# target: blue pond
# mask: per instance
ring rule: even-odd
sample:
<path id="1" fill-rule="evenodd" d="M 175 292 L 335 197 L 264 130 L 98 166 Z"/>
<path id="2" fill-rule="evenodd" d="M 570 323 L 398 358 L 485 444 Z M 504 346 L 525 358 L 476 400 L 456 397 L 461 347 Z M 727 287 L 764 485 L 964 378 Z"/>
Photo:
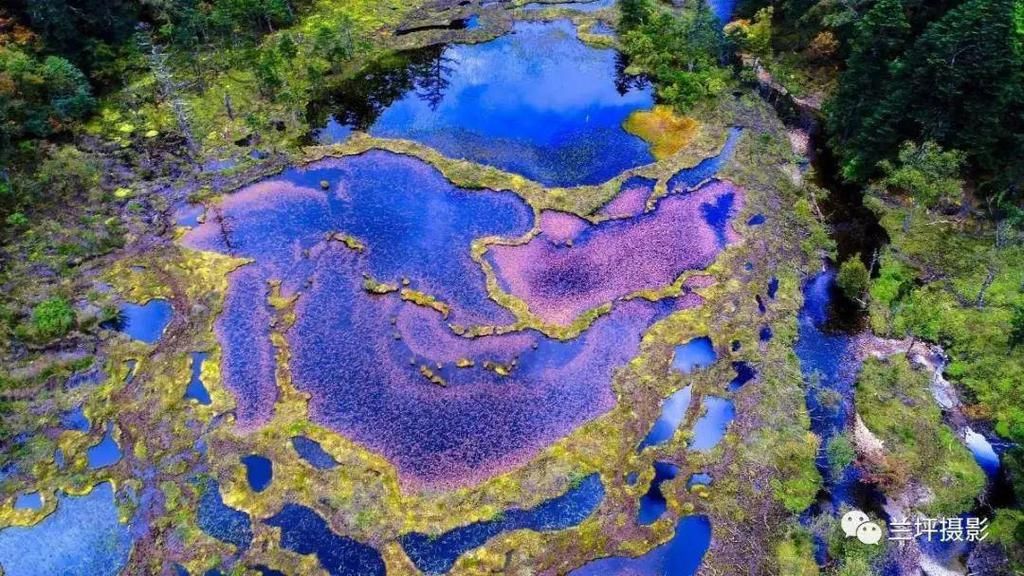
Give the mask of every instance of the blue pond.
<path id="1" fill-rule="evenodd" d="M 208 356 L 207 352 L 193 352 L 191 356 L 191 376 L 185 392 L 185 398 L 195 400 L 202 405 L 207 405 L 211 404 L 211 398 L 201 378 L 201 373 L 203 364 Z"/>
<path id="2" fill-rule="evenodd" d="M 636 558 L 618 557 L 599 559 L 571 572 L 569 576 L 602 576 L 619 575 L 642 576 L 693 576 L 697 571 L 710 544 L 711 536 L 711 524 L 705 516 L 688 516 L 681 518 L 676 527 L 675 534 L 671 540 Z"/>
<path id="3" fill-rule="evenodd" d="M 205 206 L 201 204 L 186 204 L 175 210 L 175 221 L 176 225 L 186 227 L 196 227 L 199 223 L 199 219 L 205 214 Z"/>
<path id="4" fill-rule="evenodd" d="M 449 571 L 461 555 L 484 544 L 490 539 L 504 531 L 527 529 L 541 532 L 567 529 L 580 523 L 593 513 L 604 498 L 604 487 L 598 474 L 591 474 L 561 496 L 546 501 L 531 509 L 511 509 L 496 519 L 467 525 L 436 536 L 419 533 L 410 533 L 401 537 L 401 544 L 409 557 L 420 571 L 429 574 L 443 574 Z"/>
<path id="5" fill-rule="evenodd" d="M 659 445 L 671 439 L 682 423 L 691 402 L 692 386 L 688 386 L 672 394 L 664 401 L 660 415 L 647 435 L 637 448 L 638 452 L 649 446 Z"/>
<path id="6" fill-rule="evenodd" d="M 711 486 L 713 479 L 711 475 L 707 473 L 693 473 L 687 481 L 687 489 L 692 489 L 697 486 Z"/>
<path id="7" fill-rule="evenodd" d="M 706 396 L 703 401 L 703 406 L 706 411 L 702 417 L 693 425 L 693 437 L 688 449 L 700 452 L 707 452 L 715 448 L 724 436 L 728 427 L 735 415 L 735 409 L 733 403 L 727 399 L 711 396 Z"/>
<path id="8" fill-rule="evenodd" d="M 734 392 L 756 377 L 757 371 L 749 363 L 742 361 L 731 362 L 736 375 L 730 382 L 728 388 L 729 392 Z"/>
<path id="9" fill-rule="evenodd" d="M 747 226 L 758 226 L 763 224 L 767 220 L 763 214 L 756 214 L 750 218 L 747 222 Z"/>
<path id="10" fill-rule="evenodd" d="M 757 303 L 759 313 L 763 315 L 767 310 L 766 306 L 763 300 L 760 295 L 755 295 L 755 299 Z"/>
<path id="11" fill-rule="evenodd" d="M 91 429 L 91 424 L 88 418 L 85 414 L 82 406 L 79 406 L 64 414 L 61 419 L 61 423 L 62 427 L 68 430 L 73 430 L 83 432 L 87 432 Z"/>
<path id="12" fill-rule="evenodd" d="M 678 475 L 679 467 L 669 462 L 655 461 L 653 465 L 655 473 L 647 491 L 641 498 L 639 505 L 638 522 L 642 525 L 649 525 L 661 518 L 667 509 L 667 501 L 660 487 L 666 481 L 674 479 Z"/>
<path id="13" fill-rule="evenodd" d="M 771 340 L 773 336 L 773 332 L 770 326 L 765 325 L 760 328 L 759 333 L 759 338 L 761 342 L 767 342 Z"/>
<path id="14" fill-rule="evenodd" d="M 323 568 L 330 576 L 385 576 L 385 565 L 379 552 L 371 547 L 352 539 L 335 534 L 325 520 L 314 511 L 304 506 L 290 503 L 284 506 L 280 512 L 264 522 L 268 525 L 281 529 L 281 545 L 286 549 L 303 555 L 314 554 Z"/>
<path id="15" fill-rule="evenodd" d="M 88 464 L 90 469 L 98 469 L 113 465 L 119 461 L 121 457 L 121 450 L 117 443 L 113 437 L 113 424 L 108 424 L 103 439 L 97 444 L 87 449 L 87 456 Z"/>
<path id="16" fill-rule="evenodd" d="M 272 480 L 273 472 L 272 460 L 259 455 L 249 455 L 241 458 L 242 462 L 246 468 L 246 474 L 247 480 L 251 489 L 256 492 L 262 492 L 269 486 Z"/>
<path id="17" fill-rule="evenodd" d="M 594 184 L 609 180 L 624 170 L 654 161 L 646 142 L 625 132 L 620 126 L 632 111 L 651 107 L 654 102 L 651 88 L 630 89 L 623 94 L 616 88 L 616 51 L 589 47 L 578 40 L 574 26 L 568 20 L 550 23 L 516 22 L 512 33 L 487 43 L 448 46 L 441 57 L 443 91 L 426 94 L 416 86 L 384 110 L 368 130 L 374 136 L 417 140 L 453 158 L 464 158 L 520 174 L 547 185 L 560 186 Z"/>
<path id="18" fill-rule="evenodd" d="M 21 510 L 40 510 L 43 505 L 43 499 L 41 494 L 38 492 L 25 493 L 18 496 L 15 501 L 14 508 Z"/>
<path id="19" fill-rule="evenodd" d="M 112 484 L 108 482 L 95 486 L 92 491 L 83 496 L 60 495 L 56 511 L 35 525 L 28 527 L 11 527 L 0 531 L 0 563 L 6 576 L 113 576 L 119 573 L 130 553 L 131 541 L 127 526 L 119 522 Z"/>
<path id="20" fill-rule="evenodd" d="M 779 286 L 779 281 L 776 277 L 772 277 L 769 281 L 767 291 L 769 298 L 774 299 L 777 294 Z"/>
<path id="21" fill-rule="evenodd" d="M 291 438 L 291 442 L 293 447 L 300 457 L 315 468 L 322 470 L 336 467 L 338 463 L 318 442 L 304 436 L 296 436 Z"/>
<path id="22" fill-rule="evenodd" d="M 232 544 L 241 549 L 247 548 L 251 543 L 253 536 L 251 521 L 247 513 L 230 507 L 225 504 L 219 490 L 219 484 L 212 482 L 200 487 L 201 493 L 197 510 L 197 523 L 202 530 L 216 539 Z"/>
<path id="23" fill-rule="evenodd" d="M 144 304 L 124 303 L 121 307 L 117 318 L 103 323 L 102 327 L 123 332 L 132 338 L 150 344 L 154 344 L 159 340 L 171 319 L 173 312 L 170 302 L 163 299 L 153 299 Z"/>
<path id="24" fill-rule="evenodd" d="M 724 248 L 728 243 L 727 228 L 733 208 L 735 197 L 733 193 L 720 195 L 714 204 L 708 203 L 701 206 L 702 214 L 708 224 L 715 232 L 719 248 Z"/>
<path id="25" fill-rule="evenodd" d="M 667 184 L 668 191 L 672 193 L 682 193 L 694 189 L 705 181 L 715 176 L 723 166 L 731 160 L 735 152 L 736 146 L 742 133 L 742 129 L 735 127 L 730 129 L 726 142 L 717 155 L 704 159 L 695 166 L 682 170 L 670 178 Z"/>
<path id="26" fill-rule="evenodd" d="M 713 344 L 710 338 L 706 337 L 700 337 L 691 340 L 681 345 L 676 347 L 672 365 L 674 369 L 684 374 L 688 374 L 711 365 L 717 360 L 717 355 L 714 350 Z"/>

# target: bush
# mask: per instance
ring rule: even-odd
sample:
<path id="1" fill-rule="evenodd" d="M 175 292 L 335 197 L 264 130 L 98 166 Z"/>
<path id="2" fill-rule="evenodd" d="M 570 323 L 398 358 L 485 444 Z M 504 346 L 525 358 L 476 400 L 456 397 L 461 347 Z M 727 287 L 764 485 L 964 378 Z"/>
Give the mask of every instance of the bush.
<path id="1" fill-rule="evenodd" d="M 863 302 L 862 298 L 867 293 L 870 283 L 870 274 L 867 268 L 862 261 L 859 253 L 844 261 L 840 267 L 836 280 L 837 285 L 848 298 L 855 301 Z"/>
<path id="2" fill-rule="evenodd" d="M 75 322 L 75 315 L 68 301 L 60 297 L 55 297 L 44 301 L 36 306 L 33 310 L 32 315 L 33 326 L 37 335 L 46 339 L 53 339 L 66 335 L 71 329 Z"/>

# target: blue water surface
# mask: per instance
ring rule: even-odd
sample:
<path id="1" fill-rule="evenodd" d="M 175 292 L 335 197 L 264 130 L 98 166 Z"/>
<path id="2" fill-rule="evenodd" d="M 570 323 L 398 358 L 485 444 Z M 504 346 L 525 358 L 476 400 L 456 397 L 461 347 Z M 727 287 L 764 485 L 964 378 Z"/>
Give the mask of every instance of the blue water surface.
<path id="1" fill-rule="evenodd" d="M 710 486 L 714 480 L 710 474 L 701 472 L 692 474 L 687 481 L 687 488 L 692 489 L 697 486 Z"/>
<path id="2" fill-rule="evenodd" d="M 113 436 L 113 424 L 108 423 L 106 431 L 101 441 L 97 444 L 87 449 L 87 456 L 88 464 L 90 469 L 98 469 L 110 466 L 117 463 L 121 457 L 121 450 Z"/>
<path id="3" fill-rule="evenodd" d="M 329 453 L 316 441 L 304 436 L 296 436 L 291 438 L 291 442 L 293 447 L 300 457 L 315 468 L 323 470 L 336 467 L 338 463 L 330 453 Z"/>
<path id="4" fill-rule="evenodd" d="M 672 368 L 684 374 L 690 374 L 696 370 L 708 367 L 717 360 L 717 355 L 714 350 L 713 344 L 710 338 L 706 337 L 698 337 L 676 347 L 672 364 Z"/>
<path id="5" fill-rule="evenodd" d="M 735 197 L 732 193 L 720 195 L 717 199 L 714 204 L 706 203 L 701 206 L 701 211 L 705 220 L 715 233 L 719 248 L 723 248 L 728 244 L 727 227 L 733 208 Z"/>
<path id="6" fill-rule="evenodd" d="M 302 505 L 287 503 L 277 514 L 265 521 L 267 525 L 281 529 L 281 547 L 303 555 L 314 554 L 325 571 L 332 576 L 385 576 L 385 565 L 379 552 L 373 548 L 352 539 L 335 534 L 325 520 L 313 510 Z"/>
<path id="7" fill-rule="evenodd" d="M 91 429 L 91 424 L 87 416 L 85 415 L 83 406 L 81 405 L 64 414 L 61 418 L 61 423 L 62 427 L 68 430 L 73 430 L 83 432 L 87 432 Z"/>
<path id="8" fill-rule="evenodd" d="M 710 544 L 712 530 L 710 522 L 706 516 L 685 516 L 677 523 L 675 534 L 671 540 L 636 558 L 622 557 L 615 557 L 599 559 L 571 572 L 569 576 L 606 576 L 619 575 L 640 576 L 693 576 L 697 571 Z"/>
<path id="9" fill-rule="evenodd" d="M 588 46 L 578 40 L 574 25 L 567 21 L 551 22 L 515 22 L 512 33 L 486 43 L 448 46 L 441 57 L 443 91 L 426 94 L 417 86 L 386 108 L 369 130 L 373 136 L 416 140 L 432 147 L 449 157 L 464 158 L 518 173 L 549 186 L 596 184 L 610 179 L 625 170 L 654 161 L 646 142 L 624 131 L 621 125 L 634 110 L 650 108 L 655 103 L 650 87 L 627 89 L 623 95 L 617 88 L 616 51 Z"/>
<path id="10" fill-rule="evenodd" d="M 15 501 L 14 508 L 21 510 L 40 510 L 43 505 L 43 499 L 41 493 L 37 491 L 33 492 L 25 493 L 18 496 Z"/>
<path id="11" fill-rule="evenodd" d="M 661 518 L 667 509 L 667 501 L 660 487 L 666 481 L 674 479 L 678 475 L 679 467 L 669 462 L 655 461 L 653 465 L 655 474 L 649 485 L 648 491 L 641 498 L 639 504 L 638 523 L 642 525 L 649 525 Z"/>
<path id="12" fill-rule="evenodd" d="M 191 355 L 191 373 L 190 380 L 186 388 L 185 395 L 186 399 L 196 400 L 200 405 L 207 405 L 211 404 L 211 398 L 202 380 L 201 376 L 202 366 L 208 356 L 208 352 L 193 352 Z"/>
<path id="13" fill-rule="evenodd" d="M 200 487 L 201 493 L 197 510 L 197 523 L 204 532 L 217 539 L 234 545 L 242 550 L 249 547 L 253 537 L 251 519 L 247 513 L 230 507 L 225 504 L 219 490 L 219 484 L 210 480 L 208 484 Z"/>
<path id="14" fill-rule="evenodd" d="M 638 452 L 649 446 L 659 445 L 671 439 L 682 423 L 691 402 L 692 392 L 692 386 L 688 386 L 670 395 L 663 403 L 660 415 L 647 435 L 639 445 L 637 449 Z"/>
<path id="15" fill-rule="evenodd" d="M 168 300 L 160 299 L 153 299 L 143 304 L 136 304 L 128 302 L 122 304 L 117 318 L 103 323 L 102 327 L 123 332 L 132 338 L 150 344 L 154 344 L 160 339 L 173 314 L 173 308 Z"/>
<path id="16" fill-rule="evenodd" d="M 692 190 L 705 181 L 715 176 L 723 166 L 731 160 L 735 152 L 736 146 L 742 133 L 742 129 L 733 126 L 730 130 L 726 141 L 719 153 L 714 156 L 704 159 L 695 166 L 681 170 L 669 179 L 667 186 L 669 192 L 680 193 Z"/>
<path id="17" fill-rule="evenodd" d="M 497 518 L 464 526 L 436 536 L 420 533 L 410 533 L 401 537 L 401 544 L 409 557 L 419 570 L 427 574 L 443 574 L 449 571 L 461 555 L 482 545 L 495 536 L 506 531 L 526 529 L 540 532 L 562 530 L 577 525 L 593 513 L 604 498 L 605 490 L 598 474 L 592 474 L 581 481 L 561 496 L 546 501 L 531 509 L 510 509 Z"/>
<path id="18" fill-rule="evenodd" d="M 736 361 L 731 363 L 736 375 L 730 382 L 728 388 L 729 392 L 734 392 L 756 377 L 757 371 L 748 362 L 742 361 Z"/>
<path id="19" fill-rule="evenodd" d="M 270 485 L 273 475 L 273 466 L 271 460 L 262 456 L 253 454 L 240 458 L 246 469 L 246 475 L 248 483 L 251 489 L 256 492 L 262 492 Z"/>
<path id="20" fill-rule="evenodd" d="M 127 560 L 132 545 L 127 526 L 119 522 L 112 483 L 107 482 L 95 486 L 89 493 L 83 496 L 59 495 L 56 511 L 33 526 L 24 527 L 18 526 L 0 530 L 0 565 L 7 576 L 113 576 L 119 573 Z"/>
<path id="21" fill-rule="evenodd" d="M 703 416 L 698 419 L 693 428 L 693 437 L 688 447 L 692 451 L 707 452 L 715 448 L 724 436 L 729 425 L 735 416 L 735 409 L 733 404 L 730 400 L 713 396 L 708 396 L 703 399 L 703 405 L 706 411 Z"/>

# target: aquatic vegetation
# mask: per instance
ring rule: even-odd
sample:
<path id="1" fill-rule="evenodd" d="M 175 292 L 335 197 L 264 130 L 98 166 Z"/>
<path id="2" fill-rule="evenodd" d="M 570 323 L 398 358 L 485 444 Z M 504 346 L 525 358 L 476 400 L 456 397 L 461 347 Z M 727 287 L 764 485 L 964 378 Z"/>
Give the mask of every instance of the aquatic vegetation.
<path id="1" fill-rule="evenodd" d="M 197 524 L 204 532 L 217 539 L 232 544 L 241 549 L 248 548 L 253 538 L 252 522 L 248 514 L 242 511 L 231 508 L 224 503 L 218 484 L 212 480 L 196 486 L 200 494 L 196 510 Z"/>
<path id="2" fill-rule="evenodd" d="M 114 489 L 110 482 L 95 485 L 89 493 L 81 496 L 59 495 L 56 511 L 33 526 L 15 526 L 0 530 L 0 564 L 7 576 L 37 576 L 41 574 L 57 574 L 77 576 L 114 576 L 120 572 L 128 558 L 131 546 L 128 527 L 120 522 L 114 500 Z"/>
<path id="3" fill-rule="evenodd" d="M 622 183 L 619 193 L 601 209 L 600 214 L 610 218 L 624 218 L 638 215 L 645 211 L 649 200 L 653 194 L 657 181 L 649 178 L 635 176 L 627 179 Z"/>
<path id="4" fill-rule="evenodd" d="M 685 516 L 676 525 L 675 534 L 671 540 L 636 558 L 614 557 L 596 560 L 570 573 L 571 576 L 601 576 L 609 574 L 636 574 L 666 576 L 693 576 L 700 566 L 702 559 L 710 544 L 712 530 L 708 518 L 703 516 Z"/>
<path id="5" fill-rule="evenodd" d="M 508 193 L 472 192 L 454 187 L 431 167 L 411 157 L 376 151 L 346 158 L 325 160 L 248 187 L 225 200 L 219 211 L 232 222 L 228 230 L 209 220 L 184 238 L 188 245 L 254 258 L 255 262 L 234 272 L 217 333 L 224 347 L 221 372 L 238 403 L 239 423 L 251 427 L 270 415 L 276 395 L 266 281 L 280 278 L 283 293 L 292 292 L 310 277 L 312 285 L 300 294 L 294 309 L 295 323 L 286 335 L 295 387 L 311 393 L 311 418 L 388 456 L 408 482 L 471 482 L 513 465 L 586 420 L 612 407 L 609 385 L 612 371 L 635 354 L 642 329 L 670 312 L 696 305 L 693 297 L 667 298 L 659 302 L 633 301 L 618 304 L 572 342 L 558 342 L 531 331 L 466 338 L 449 331 L 440 312 L 448 312 L 452 321 L 494 321 L 513 317 L 486 297 L 482 272 L 467 248 L 475 238 L 525 233 L 532 217 L 525 204 Z M 558 240 L 588 232 L 590 225 L 575 216 L 551 214 L 540 218 Z M 364 274 L 407 284 L 405 299 L 366 292 Z M 323 242 L 324 234 L 343 229 L 367 248 L 354 252 L 341 243 Z M 427 392 L 420 366 L 445 383 L 450 393 Z M 703 193 L 678 198 L 681 206 L 696 206 Z M 604 291 L 609 298 L 627 293 L 631 286 Z M 330 400 L 341 392 L 349 400 L 341 404 Z M 464 453 L 472 453 L 475 465 L 468 469 Z M 577 236 L 572 245 L 593 250 Z M 327 179 L 330 191 L 312 184 Z M 656 211 L 656 226 L 669 226 Z M 667 284 L 673 280 L 678 270 L 664 276 Z M 617 343 L 613 354 L 605 350 L 611 341 Z"/>
<path id="6" fill-rule="evenodd" d="M 291 439 L 292 446 L 302 459 L 306 461 L 315 468 L 322 470 L 331 469 L 338 466 L 338 462 L 316 441 L 304 436 L 296 436 Z"/>
<path id="7" fill-rule="evenodd" d="M 638 136 L 650 144 L 652 153 L 656 159 L 662 159 L 674 155 L 690 143 L 699 128 L 698 122 L 692 117 L 678 115 L 671 106 L 663 105 L 658 105 L 650 110 L 641 110 L 633 112 L 625 121 L 624 128 L 627 132 Z"/>
<path id="8" fill-rule="evenodd" d="M 585 312 L 634 292 L 671 285 L 685 270 L 703 269 L 710 265 L 724 245 L 736 241 L 739 237 L 726 227 L 729 216 L 742 206 L 742 192 L 728 183 L 720 182 L 707 185 L 689 194 L 668 196 L 660 199 L 653 210 L 630 219 L 608 220 L 589 227 L 578 226 L 570 247 L 558 245 L 568 237 L 541 223 L 541 234 L 524 245 L 493 245 L 488 254 L 496 275 L 512 294 L 526 302 L 532 312 L 549 324 L 568 325 Z M 713 217 L 705 206 L 712 206 Z"/>
<path id="9" fill-rule="evenodd" d="M 314 554 L 323 568 L 330 576 L 385 576 L 385 566 L 380 553 L 368 546 L 352 539 L 335 534 L 325 520 L 314 511 L 304 506 L 290 503 L 284 506 L 281 511 L 265 521 L 266 524 L 280 529 L 282 547 L 300 554 Z"/>
<path id="10" fill-rule="evenodd" d="M 461 555 L 484 544 L 488 540 L 503 532 L 517 530 L 549 531 L 565 529 L 580 523 L 589 516 L 599 506 L 605 495 L 604 487 L 598 474 L 591 474 L 581 480 L 561 496 L 544 502 L 533 508 L 508 510 L 495 519 L 466 526 L 438 535 L 412 533 L 401 536 L 401 541 L 403 548 L 416 567 L 426 574 L 444 574 L 450 570 Z"/>
<path id="11" fill-rule="evenodd" d="M 651 524 L 661 518 L 667 509 L 667 503 L 661 489 L 662 483 L 675 479 L 679 471 L 679 466 L 668 462 L 655 461 L 653 465 L 655 473 L 649 485 L 648 490 L 640 499 L 639 507 L 638 522 L 643 525 Z"/>

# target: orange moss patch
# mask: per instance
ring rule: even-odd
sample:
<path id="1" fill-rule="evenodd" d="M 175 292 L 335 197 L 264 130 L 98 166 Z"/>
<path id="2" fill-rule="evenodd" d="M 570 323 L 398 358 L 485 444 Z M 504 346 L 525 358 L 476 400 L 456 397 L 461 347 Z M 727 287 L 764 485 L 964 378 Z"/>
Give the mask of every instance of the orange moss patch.
<path id="1" fill-rule="evenodd" d="M 651 111 L 634 111 L 624 123 L 624 129 L 648 142 L 656 159 L 661 160 L 676 154 L 692 141 L 698 132 L 699 124 L 694 118 L 677 115 L 670 106 L 662 105 L 656 105 Z"/>

